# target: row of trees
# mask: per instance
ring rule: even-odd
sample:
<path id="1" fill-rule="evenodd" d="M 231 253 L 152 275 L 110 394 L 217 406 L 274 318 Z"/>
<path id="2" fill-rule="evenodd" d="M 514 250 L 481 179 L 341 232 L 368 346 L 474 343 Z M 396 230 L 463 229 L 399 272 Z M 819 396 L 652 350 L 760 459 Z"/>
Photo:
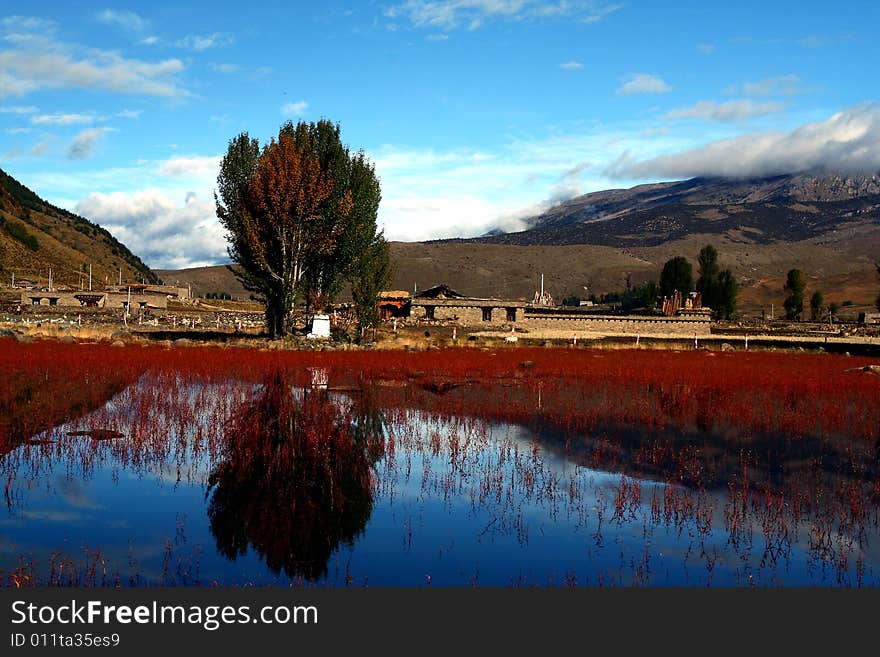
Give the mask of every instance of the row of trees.
<path id="1" fill-rule="evenodd" d="M 660 277 L 659 286 L 660 295 L 670 297 L 677 291 L 686 296 L 695 289 L 700 293 L 703 305 L 711 308 L 717 318 L 728 319 L 735 315 L 739 286 L 731 270 L 727 269 L 721 270 L 718 261 L 718 253 L 714 246 L 708 244 L 700 252 L 698 258 L 698 277 L 694 285 L 692 264 L 683 256 L 676 256 L 665 263 Z"/>
<path id="2" fill-rule="evenodd" d="M 381 196 L 380 185 L 373 166 L 362 151 L 353 152 L 342 143 L 339 125 L 326 120 L 315 122 L 284 123 L 276 137 L 263 147 L 245 131 L 231 140 L 221 164 L 215 196 L 218 218 L 227 231 L 229 256 L 241 266 L 236 273 L 246 289 L 263 296 L 266 306 L 266 324 L 271 337 L 285 336 L 292 331 L 292 311 L 298 299 L 305 302 L 307 311 L 320 310 L 333 301 L 346 283 L 350 285 L 361 331 L 377 322 L 376 297 L 390 277 L 389 245 L 377 227 L 377 214 Z"/>

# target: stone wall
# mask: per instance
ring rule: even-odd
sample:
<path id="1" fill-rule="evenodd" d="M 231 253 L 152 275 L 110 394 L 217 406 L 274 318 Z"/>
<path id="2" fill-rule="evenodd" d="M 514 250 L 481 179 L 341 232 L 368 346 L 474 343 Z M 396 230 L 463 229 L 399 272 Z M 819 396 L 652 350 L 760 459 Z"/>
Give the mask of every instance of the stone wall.
<path id="1" fill-rule="evenodd" d="M 564 331 L 618 335 L 655 335 L 685 337 L 705 337 L 710 335 L 710 317 L 706 314 L 683 317 L 647 316 L 613 316 L 558 312 L 535 312 L 521 306 L 506 306 L 491 301 L 481 305 L 479 300 L 468 300 L 471 306 L 460 300 L 445 302 L 413 302 L 411 316 L 416 319 L 426 319 L 453 323 L 461 327 L 509 330 L 512 326 L 529 331 Z M 491 319 L 485 319 L 484 309 L 491 309 Z"/>
<path id="2" fill-rule="evenodd" d="M 522 321 L 524 314 L 524 309 L 520 307 L 497 306 L 492 304 L 467 306 L 460 304 L 425 304 L 413 303 L 411 316 L 417 319 L 431 319 L 430 309 L 433 309 L 433 320 L 452 322 L 461 326 L 484 327 L 498 327 Z M 484 309 L 488 309 L 490 320 L 485 319 Z"/>
<path id="3" fill-rule="evenodd" d="M 21 293 L 21 304 L 26 306 L 33 305 L 35 299 L 39 299 L 39 306 L 54 306 L 66 308 L 79 308 L 83 307 L 77 295 L 89 294 L 100 295 L 101 299 L 98 303 L 99 308 L 122 308 L 129 298 L 129 294 L 106 292 L 54 292 L 29 290 Z M 145 304 L 157 308 L 167 309 L 167 296 L 156 294 L 131 294 L 132 311 L 136 311 Z"/>
<path id="4" fill-rule="evenodd" d="M 166 295 L 156 294 L 132 294 L 130 295 L 132 311 L 136 311 L 146 304 L 156 308 L 166 309 L 168 299 Z M 105 307 L 110 308 L 121 308 L 128 302 L 129 296 L 127 293 L 107 293 L 105 303 Z"/>
<path id="5" fill-rule="evenodd" d="M 700 338 L 710 335 L 710 322 L 708 318 L 697 319 L 672 317 L 616 316 L 586 315 L 577 316 L 565 315 L 534 315 L 526 314 L 524 320 L 517 324 L 518 328 L 537 331 L 544 330 L 566 330 L 610 334 L 637 335 L 661 335 L 691 337 L 696 333 Z"/>

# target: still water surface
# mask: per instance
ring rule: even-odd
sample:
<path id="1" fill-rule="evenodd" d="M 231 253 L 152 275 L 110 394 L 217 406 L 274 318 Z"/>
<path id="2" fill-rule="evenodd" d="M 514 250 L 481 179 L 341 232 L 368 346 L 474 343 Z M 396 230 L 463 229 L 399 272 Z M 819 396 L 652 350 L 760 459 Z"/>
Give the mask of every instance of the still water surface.
<path id="1" fill-rule="evenodd" d="M 824 490 L 860 490 L 870 482 L 804 469 L 802 454 L 749 482 L 742 452 L 726 450 L 731 435 L 718 437 L 719 448 L 697 450 L 706 475 L 683 474 L 668 451 L 685 440 L 672 429 L 648 432 L 636 427 L 614 426 L 574 435 L 549 427 L 472 417 L 442 416 L 398 401 L 389 406 L 386 391 L 294 386 L 280 379 L 256 385 L 236 382 L 171 384 L 145 376 L 90 413 L 31 438 L 0 458 L 0 472 L 6 482 L 6 505 L 0 517 L 0 571 L 28 575 L 35 584 L 207 585 L 532 586 L 718 586 L 779 585 L 876 586 L 880 581 L 880 538 L 876 506 L 856 511 L 815 499 Z M 651 462 L 645 454 L 665 453 Z M 704 446 L 716 438 L 701 436 Z"/>

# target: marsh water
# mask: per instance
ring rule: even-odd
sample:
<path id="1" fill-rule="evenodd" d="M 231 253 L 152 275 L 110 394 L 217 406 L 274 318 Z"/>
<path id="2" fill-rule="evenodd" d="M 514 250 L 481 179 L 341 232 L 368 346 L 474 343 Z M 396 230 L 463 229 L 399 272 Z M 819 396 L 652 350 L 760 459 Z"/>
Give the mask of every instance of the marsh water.
<path id="1" fill-rule="evenodd" d="M 644 427 L 610 420 L 586 430 L 505 416 L 506 397 L 487 388 L 454 390 L 461 400 L 478 396 L 491 413 L 469 413 L 467 404 L 424 404 L 419 399 L 443 400 L 444 388 L 414 391 L 405 383 L 336 387 L 318 370 L 305 385 L 284 380 L 201 382 L 145 375 L 107 397 L 101 405 L 13 445 L 0 458 L 0 473 L 5 483 L 5 507 L 0 514 L 0 570 L 6 585 L 123 585 L 540 586 L 876 586 L 880 581 L 880 543 L 875 466 L 870 456 L 836 451 L 833 441 L 801 442 L 797 450 L 777 448 L 786 438 L 771 432 L 739 442 L 736 427 Z M 540 409 L 550 401 L 540 389 L 523 391 L 518 402 Z"/>

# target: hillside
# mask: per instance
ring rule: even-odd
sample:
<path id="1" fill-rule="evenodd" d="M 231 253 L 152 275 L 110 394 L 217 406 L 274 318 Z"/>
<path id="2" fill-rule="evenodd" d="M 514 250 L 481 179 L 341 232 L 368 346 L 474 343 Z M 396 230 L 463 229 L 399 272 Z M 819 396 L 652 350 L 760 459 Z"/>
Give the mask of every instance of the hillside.
<path id="1" fill-rule="evenodd" d="M 101 286 L 106 282 L 116 282 L 121 268 L 123 281 L 136 281 L 159 282 L 160 278 L 105 229 L 79 216 L 50 204 L 0 169 L 0 281 L 8 285 L 14 272 L 16 280 L 29 280 L 46 285 L 48 268 L 52 268 L 55 285 L 79 286 L 83 280 L 87 283 L 89 268 L 91 264 L 93 285 Z"/>

